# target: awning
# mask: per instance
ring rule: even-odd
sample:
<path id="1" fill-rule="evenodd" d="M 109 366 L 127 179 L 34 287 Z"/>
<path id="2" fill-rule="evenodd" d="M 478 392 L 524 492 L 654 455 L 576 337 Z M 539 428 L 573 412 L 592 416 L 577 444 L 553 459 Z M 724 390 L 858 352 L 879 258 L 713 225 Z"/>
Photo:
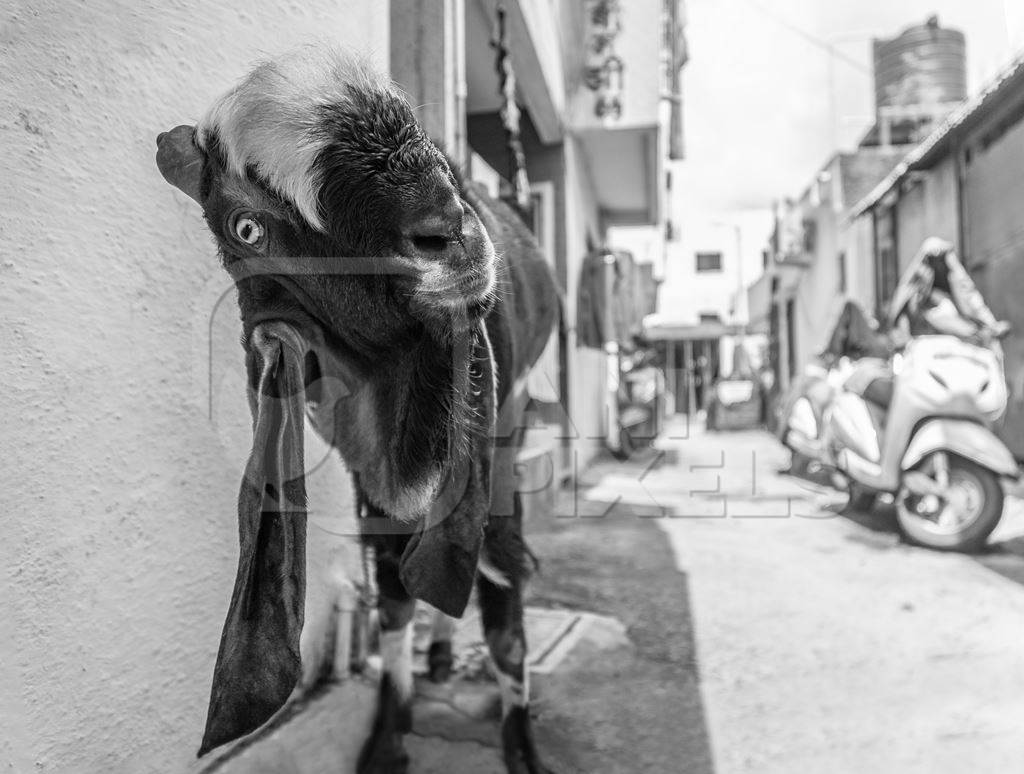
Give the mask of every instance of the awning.
<path id="1" fill-rule="evenodd" d="M 644 320 L 643 337 L 650 341 L 690 341 L 716 339 L 731 335 L 737 335 L 742 333 L 742 327 L 737 325 L 729 325 L 719 322 L 703 322 L 695 324 L 688 324 L 684 322 L 658 319 L 659 315 L 650 315 Z"/>
<path id="2" fill-rule="evenodd" d="M 593 188 L 604 227 L 656 225 L 658 221 L 660 206 L 659 182 L 663 173 L 659 148 L 659 130 L 657 126 L 644 127 L 587 129 L 575 133 L 593 183 Z"/>

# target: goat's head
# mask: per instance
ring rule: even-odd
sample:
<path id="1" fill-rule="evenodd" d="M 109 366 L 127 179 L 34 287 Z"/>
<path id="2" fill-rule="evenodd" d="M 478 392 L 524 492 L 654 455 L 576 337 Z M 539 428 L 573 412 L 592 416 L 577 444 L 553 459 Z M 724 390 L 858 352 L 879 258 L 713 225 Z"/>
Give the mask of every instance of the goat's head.
<path id="1" fill-rule="evenodd" d="M 403 325 L 414 319 L 441 333 L 477 322 L 489 307 L 494 286 L 494 249 L 478 216 L 461 196 L 460 185 L 446 159 L 418 125 L 408 103 L 395 87 L 360 63 L 328 49 L 308 47 L 260 65 L 212 106 L 196 127 L 182 126 L 158 136 L 158 163 L 165 178 L 200 204 L 229 269 L 248 258 L 290 259 L 301 270 L 304 259 L 319 259 L 317 287 L 327 297 L 338 328 L 359 321 L 344 315 L 373 314 L 377 325 Z M 379 282 L 364 281 L 367 273 L 377 275 Z"/>

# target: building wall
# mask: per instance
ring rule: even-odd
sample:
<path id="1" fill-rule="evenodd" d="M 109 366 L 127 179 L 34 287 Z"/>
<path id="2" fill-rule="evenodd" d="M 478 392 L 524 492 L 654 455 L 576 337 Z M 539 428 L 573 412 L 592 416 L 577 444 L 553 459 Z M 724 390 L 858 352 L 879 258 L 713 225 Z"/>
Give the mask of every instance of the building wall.
<path id="1" fill-rule="evenodd" d="M 947 240 L 961 250 L 959 224 L 960 220 L 959 201 L 956 163 L 954 157 L 947 157 L 930 171 L 925 181 L 925 208 L 930 230 L 926 236 L 935 236 Z M 914 255 L 920 247 L 919 243 L 914 246 Z"/>
<path id="2" fill-rule="evenodd" d="M 831 196 L 815 206 L 805 201 L 805 219 L 811 219 L 815 224 L 814 252 L 810 257 L 809 266 L 803 273 L 795 289 L 795 362 L 799 366 L 807 362 L 824 347 L 831 327 L 838 315 L 841 295 L 840 260 L 840 212 L 841 202 L 836 200 L 838 185 L 829 186 Z M 838 166 L 833 163 L 834 179 L 838 178 Z"/>
<path id="3" fill-rule="evenodd" d="M 902 152 L 861 149 L 852 153 L 838 154 L 824 167 L 796 205 L 787 222 L 813 222 L 813 250 L 801 257 L 808 264 L 804 269 L 791 268 L 792 289 L 786 289 L 788 282 L 782 283 L 782 303 L 793 300 L 793 362 L 798 370 L 824 348 L 839 314 L 842 300 L 853 299 L 869 313 L 875 312 L 875 230 L 870 214 L 851 220 L 848 212 L 901 160 Z M 924 230 L 927 217 L 941 208 L 945 192 L 940 189 L 932 190 L 922 182 L 906 191 L 899 201 L 900 227 L 897 231 L 897 239 L 907 238 L 916 250 L 922 239 L 914 232 Z M 801 251 L 799 245 L 787 249 Z"/>
<path id="4" fill-rule="evenodd" d="M 900 275 L 910 263 L 926 238 L 935 236 L 944 239 L 955 245 L 959 244 L 959 219 L 956 168 L 953 158 L 948 157 L 924 175 L 914 184 L 901 194 L 898 204 L 898 264 Z"/>
<path id="5" fill-rule="evenodd" d="M 0 304 L 7 397 L 1 410 L 6 453 L 2 464 L 8 502 L 0 559 L 13 593 L 0 596 L 0 696 L 0 769 L 16 772 L 177 772 L 191 769 L 202 731 L 213 664 L 238 559 L 235 499 L 251 437 L 235 300 L 196 206 L 161 180 L 154 163 L 155 135 L 177 124 L 195 121 L 209 101 L 241 75 L 257 56 L 327 33 L 333 42 L 366 51 L 387 67 L 387 9 L 373 0 L 329 0 L 203 3 L 193 0 L 100 0 L 94 3 L 42 1 L 7 5 L 0 15 L 1 180 Z M 337 534 L 351 528 L 346 476 L 311 438 L 308 465 L 320 465 L 310 481 L 310 602 L 305 651 L 325 601 L 323 574 L 348 544 Z"/>
<path id="6" fill-rule="evenodd" d="M 966 216 L 965 229 L 967 245 L 964 251 L 971 273 L 995 316 L 1012 322 L 1013 332 L 1004 343 L 1006 355 L 1005 367 L 1011 390 L 1009 407 L 1000 433 L 1016 456 L 1024 459 L 1024 307 L 1020 304 L 1024 293 L 1024 220 L 1020 217 L 1024 209 L 1024 179 L 1019 172 L 1024 166 L 1024 123 L 1018 106 L 1016 123 L 1007 122 L 1006 116 L 997 116 L 976 131 L 969 139 L 967 145 L 971 151 L 971 162 L 967 165 L 964 191 Z M 1013 100 L 1007 99 L 1009 109 Z"/>
<path id="7" fill-rule="evenodd" d="M 838 248 L 846 254 L 847 280 L 847 295 L 860 301 L 869 313 L 875 308 L 875 281 L 874 258 L 874 231 L 870 216 L 858 218 L 840 226 Z"/>
<path id="8" fill-rule="evenodd" d="M 661 53 L 663 0 L 632 0 L 620 4 L 622 31 L 613 41 L 614 51 L 626 64 L 623 74 L 621 99 L 622 105 L 622 117 L 607 122 L 595 114 L 594 107 L 597 98 L 595 92 L 583 87 L 570 90 L 568 125 L 578 131 L 589 129 L 646 127 L 657 124 L 661 111 Z M 576 83 L 580 73 L 567 72 L 571 84 Z"/>
<path id="9" fill-rule="evenodd" d="M 660 292 L 659 311 L 682 324 L 697 324 L 701 313 L 717 313 L 726 324 L 734 320 L 735 298 L 741 287 L 739 244 L 734 229 L 728 225 L 696 220 L 683 229 L 682 239 L 667 244 L 664 274 L 665 282 Z M 697 272 L 697 252 L 722 253 L 722 271 Z"/>
<path id="10" fill-rule="evenodd" d="M 915 254 L 931 227 L 925 205 L 925 185 L 919 182 L 901 193 L 897 209 L 897 246 L 896 250 L 899 276 L 901 276 Z"/>
<path id="11" fill-rule="evenodd" d="M 999 129 L 999 121 L 992 121 L 977 130 L 967 143 L 971 160 L 966 166 L 964 191 L 967 219 L 965 226 L 967 245 L 965 256 L 972 266 L 1005 260 L 1024 240 L 1024 220 L 1021 215 L 1024 204 L 1024 175 L 1019 174 L 1024 162 L 1024 125 L 1020 113 L 1024 108 L 1018 108 L 1018 114 L 1014 123 L 993 136 L 993 131 Z"/>

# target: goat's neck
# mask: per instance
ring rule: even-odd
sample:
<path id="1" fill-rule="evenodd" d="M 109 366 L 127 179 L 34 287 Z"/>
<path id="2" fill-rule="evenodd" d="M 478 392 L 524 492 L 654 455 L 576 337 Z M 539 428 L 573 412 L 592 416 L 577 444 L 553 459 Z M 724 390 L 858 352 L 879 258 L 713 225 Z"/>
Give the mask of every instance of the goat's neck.
<path id="1" fill-rule="evenodd" d="M 472 427 L 472 415 L 467 394 L 474 352 L 472 335 L 459 336 L 449 340 L 440 340 L 421 328 L 419 335 L 380 352 L 378 358 L 368 366 L 353 399 L 339 403 L 335 419 L 337 445 L 351 468 L 355 471 L 366 494 L 378 506 L 400 518 L 419 516 L 429 505 L 445 469 L 465 450 Z"/>

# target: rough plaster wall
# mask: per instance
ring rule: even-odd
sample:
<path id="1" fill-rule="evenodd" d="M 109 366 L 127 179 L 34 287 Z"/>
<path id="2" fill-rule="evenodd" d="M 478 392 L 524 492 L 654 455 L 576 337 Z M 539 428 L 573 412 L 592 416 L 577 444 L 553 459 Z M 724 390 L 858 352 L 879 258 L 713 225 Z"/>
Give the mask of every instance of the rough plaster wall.
<path id="1" fill-rule="evenodd" d="M 236 564 L 235 496 L 250 437 L 234 299 L 230 293 L 216 316 L 210 311 L 226 284 L 196 206 L 163 183 L 153 163 L 156 132 L 196 118 L 210 99 L 240 76 L 255 57 L 319 36 L 369 52 L 387 66 L 387 9 L 375 0 L 270 0 L 254 3 L 202 3 L 197 0 L 108 0 L 97 2 L 45 1 L 7 4 L 0 14 L 0 181 L 0 351 L 6 398 L 0 413 L 4 445 L 2 473 L 7 499 L 0 564 L 5 575 L 0 604 L 0 770 L 16 772 L 169 772 L 189 770 L 201 735 L 213 661 Z M 322 608 L 321 568 L 344 541 L 330 534 L 345 529 L 347 478 L 333 463 L 318 470 L 311 485 L 311 598 Z M 218 365 L 211 381 L 206 362 L 211 348 Z"/>

